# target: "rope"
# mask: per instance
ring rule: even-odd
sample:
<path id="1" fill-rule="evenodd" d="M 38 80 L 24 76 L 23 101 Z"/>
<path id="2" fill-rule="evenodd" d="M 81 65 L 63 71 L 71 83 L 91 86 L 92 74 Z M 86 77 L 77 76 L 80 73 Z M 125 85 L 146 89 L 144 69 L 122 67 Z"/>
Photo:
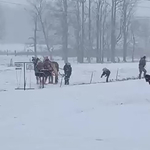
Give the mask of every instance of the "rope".
<path id="1" fill-rule="evenodd" d="M 139 80 L 139 78 L 137 77 L 127 77 L 129 78 L 116 79 L 118 80 L 114 79 L 109 80 L 109 82 L 101 81 L 103 82 L 96 82 L 88 83 L 84 82 L 80 83 L 75 83 L 69 85 L 71 86 L 76 86 L 87 85 L 91 85 L 104 83 L 109 84 L 107 83 L 120 82 L 130 81 Z M 143 77 L 142 79 L 144 79 Z"/>

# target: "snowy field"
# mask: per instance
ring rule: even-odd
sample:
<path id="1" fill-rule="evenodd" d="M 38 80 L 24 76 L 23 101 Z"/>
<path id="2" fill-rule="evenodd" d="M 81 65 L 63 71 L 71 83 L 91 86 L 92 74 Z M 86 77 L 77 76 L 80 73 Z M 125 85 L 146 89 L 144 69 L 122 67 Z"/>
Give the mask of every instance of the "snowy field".
<path id="1" fill-rule="evenodd" d="M 130 63 L 102 64 L 77 64 L 72 58 L 70 61 L 72 65 L 73 71 L 70 81 L 70 84 L 90 83 L 92 73 L 93 73 L 93 77 L 92 81 L 93 83 L 98 82 L 102 82 L 106 80 L 105 78 L 100 78 L 100 77 L 102 73 L 102 69 L 105 67 L 111 70 L 110 80 L 111 79 L 116 79 L 116 75 L 118 79 L 121 79 L 129 77 L 138 77 L 139 72 L 138 71 L 138 63 Z M 23 87 L 23 70 L 21 71 L 17 71 L 16 72 L 15 67 L 8 67 L 12 58 L 13 62 L 13 63 L 23 61 L 27 62 L 31 61 L 31 57 L 23 56 L 16 56 L 18 57 L 12 56 L 0 56 L 0 78 L 3 80 L 0 80 L 0 90 L 13 90 L 17 87 Z M 31 71 L 27 70 L 26 73 L 26 77 L 27 87 L 39 88 L 38 87 L 35 83 L 36 83 L 34 72 L 35 71 Z M 60 59 L 56 58 L 56 60 L 59 64 L 61 69 L 62 67 L 63 69 L 64 63 Z M 47 88 L 52 88 L 56 87 L 58 88 L 60 84 L 56 85 L 48 85 Z M 148 73 L 150 73 L 150 63 L 147 63 L 146 70 L 147 68 Z M 60 73 L 63 73 L 63 70 L 60 69 Z M 61 81 L 61 77 L 60 76 L 59 81 L 60 82 Z M 41 59 L 44 57 L 40 57 Z M 118 76 L 117 74 L 118 71 Z"/>
<path id="2" fill-rule="evenodd" d="M 20 61 L 29 61 L 30 57 L 19 57 L 1 56 L 0 59 L 0 109 L 0 149 L 3 150 L 101 150 L 149 150 L 150 148 L 150 87 L 144 80 L 140 80 L 108 83 L 104 84 L 95 84 L 79 86 L 62 86 L 60 89 L 59 85 L 46 85 L 46 89 L 39 89 L 35 82 L 34 72 L 27 71 L 27 84 L 35 88 L 35 90 L 27 91 L 14 91 L 17 85 L 16 76 L 16 72 L 14 67 L 7 67 L 12 57 L 13 62 Z M 138 77 L 138 63 L 106 64 L 77 64 L 72 61 L 73 73 L 70 83 L 72 84 L 77 83 L 89 83 L 90 81 L 91 73 L 94 72 L 93 82 L 104 81 L 106 80 L 100 78 L 102 68 L 107 67 L 112 71 L 110 79 L 116 79 L 117 69 L 119 73 L 117 78 L 121 79 L 127 77 Z M 23 73 L 17 72 L 20 77 L 22 87 Z M 150 73 L 150 63 L 147 63 L 147 69 Z M 59 61 L 60 67 L 63 67 L 63 62 Z"/>

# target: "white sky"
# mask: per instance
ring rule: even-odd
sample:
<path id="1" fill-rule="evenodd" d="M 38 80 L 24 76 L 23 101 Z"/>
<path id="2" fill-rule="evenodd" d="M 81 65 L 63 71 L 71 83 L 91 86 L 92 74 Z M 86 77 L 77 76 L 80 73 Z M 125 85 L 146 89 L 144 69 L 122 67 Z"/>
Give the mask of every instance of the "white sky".
<path id="1" fill-rule="evenodd" d="M 140 16 L 145 16 L 150 17 L 150 1 L 146 0 L 141 1 L 138 5 L 137 10 L 137 15 Z"/>
<path id="2" fill-rule="evenodd" d="M 140 7 L 137 7 L 137 10 L 136 14 L 139 16 L 146 16 L 150 17 L 150 7 L 150 0 L 140 0 L 140 2 L 138 6 Z M 8 4 L 3 2 L 11 2 L 23 4 L 27 4 L 27 1 L 25 0 L 0 0 L 0 4 L 4 4 L 2 5 L 6 4 L 4 5 L 10 5 Z M 18 6 L 16 5 L 12 5 L 12 4 L 9 6 Z M 141 7 L 145 7 L 145 8 L 143 8 Z M 146 8 L 147 7 L 149 7 L 149 8 Z"/>
<path id="3" fill-rule="evenodd" d="M 0 0 L 0 4 L 1 3 L 5 4 L 2 2 L 12 2 L 16 3 L 25 4 L 26 2 L 26 0 Z"/>

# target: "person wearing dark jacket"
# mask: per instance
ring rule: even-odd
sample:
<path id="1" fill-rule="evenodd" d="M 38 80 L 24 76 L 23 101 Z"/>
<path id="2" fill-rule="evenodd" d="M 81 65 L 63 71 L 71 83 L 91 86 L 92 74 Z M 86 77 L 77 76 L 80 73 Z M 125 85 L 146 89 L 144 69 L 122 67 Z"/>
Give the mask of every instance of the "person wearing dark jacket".
<path id="1" fill-rule="evenodd" d="M 141 58 L 139 62 L 139 79 L 141 79 L 142 72 L 144 72 L 144 78 L 146 74 L 146 72 L 147 72 L 145 68 L 146 64 L 146 56 L 145 56 Z"/>
<path id="2" fill-rule="evenodd" d="M 70 63 L 66 63 L 63 69 L 64 71 L 64 75 L 65 85 L 69 85 L 69 80 L 72 73 L 72 68 Z"/>
<path id="3" fill-rule="evenodd" d="M 110 74 L 111 73 L 109 69 L 105 68 L 103 68 L 103 72 L 101 76 L 101 79 L 104 75 L 106 78 L 106 82 L 108 82 L 108 81 Z"/>

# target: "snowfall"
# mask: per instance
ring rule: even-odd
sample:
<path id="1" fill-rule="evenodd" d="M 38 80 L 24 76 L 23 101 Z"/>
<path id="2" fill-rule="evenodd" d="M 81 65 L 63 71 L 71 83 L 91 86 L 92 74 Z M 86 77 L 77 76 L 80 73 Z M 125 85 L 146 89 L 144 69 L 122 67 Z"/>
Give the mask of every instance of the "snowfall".
<path id="1" fill-rule="evenodd" d="M 105 81 L 105 78 L 100 78 L 103 67 L 108 67 L 111 71 L 110 79 L 119 79 L 138 76 L 138 63 L 102 64 L 77 64 L 74 60 L 70 60 L 72 65 L 73 71 L 69 86 L 65 86 L 64 83 L 60 88 L 61 76 L 58 85 L 46 85 L 44 89 L 39 89 L 38 84 L 37 86 L 33 70 L 26 70 L 26 78 L 27 86 L 35 89 L 25 91 L 21 90 L 16 90 L 14 89 L 23 87 L 23 70 L 16 70 L 15 67 L 9 67 L 11 58 L 13 62 L 29 61 L 31 57 L 21 56 L 0 56 L 0 150 L 150 150 L 150 85 L 143 80 L 134 80 L 119 82 L 102 83 L 92 84 L 101 81 Z M 150 72 L 150 63 L 148 63 L 146 68 L 149 74 Z M 61 69 L 63 66 L 63 62 L 58 60 Z M 93 76 L 91 84 L 90 84 L 92 72 Z M 81 83 L 88 83 L 84 85 L 77 85 Z M 63 74 L 63 70 L 59 71 Z"/>

